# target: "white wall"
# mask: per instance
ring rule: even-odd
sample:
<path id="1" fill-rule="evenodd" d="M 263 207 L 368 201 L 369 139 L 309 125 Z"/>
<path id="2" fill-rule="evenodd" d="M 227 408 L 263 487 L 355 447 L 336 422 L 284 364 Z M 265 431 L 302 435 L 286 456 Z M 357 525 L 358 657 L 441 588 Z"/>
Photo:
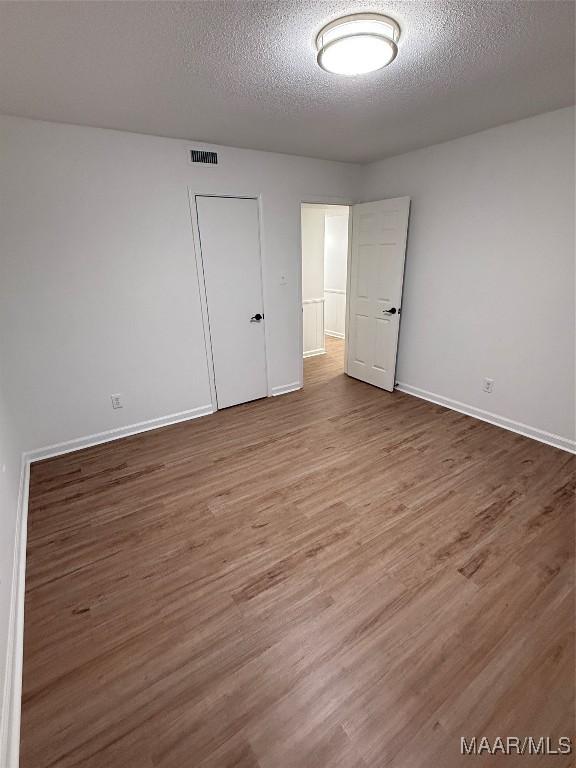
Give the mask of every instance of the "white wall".
<path id="1" fill-rule="evenodd" d="M 323 296 L 324 284 L 324 255 L 325 233 L 325 207 L 313 204 L 303 204 L 301 212 L 302 242 L 302 300 L 314 299 Z"/>
<path id="2" fill-rule="evenodd" d="M 323 206 L 316 204 L 303 204 L 301 212 L 302 260 L 302 297 L 303 319 L 303 353 L 305 357 L 320 354 L 325 351 L 324 334 L 324 258 L 325 236 L 325 218 L 326 210 Z"/>
<path id="3" fill-rule="evenodd" d="M 300 302 L 300 201 L 317 197 L 351 199 L 358 193 L 358 166 L 219 147 L 219 166 L 193 166 L 188 163 L 189 142 L 103 130 L 3 117 L 0 121 L 0 248 L 2 255 L 0 324 L 7 330 L 5 357 L 7 394 L 14 402 L 25 448 L 35 448 L 206 406 L 210 398 L 187 188 L 204 193 L 261 194 L 264 283 L 270 387 L 277 391 L 298 383 L 301 367 L 298 321 Z M 113 412 L 109 398 L 112 393 L 124 394 L 125 408 Z"/>
<path id="4" fill-rule="evenodd" d="M 348 217 L 349 209 L 345 207 L 338 207 L 336 211 L 327 211 L 325 220 L 324 277 L 325 319 L 325 333 L 344 339 L 345 329 L 347 257 L 348 253 Z"/>
<path id="5" fill-rule="evenodd" d="M 398 364 L 397 380 L 427 393 L 459 402 L 567 440 L 574 440 L 574 111 L 562 109 L 367 166 L 362 200 L 408 195 L 412 198 Z M 495 391 L 488 395 L 480 390 L 483 376 L 495 379 Z"/>

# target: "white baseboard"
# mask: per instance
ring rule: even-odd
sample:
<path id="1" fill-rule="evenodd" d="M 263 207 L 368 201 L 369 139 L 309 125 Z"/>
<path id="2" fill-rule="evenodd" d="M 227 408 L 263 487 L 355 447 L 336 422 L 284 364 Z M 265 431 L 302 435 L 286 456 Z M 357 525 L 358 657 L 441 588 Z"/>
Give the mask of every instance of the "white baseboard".
<path id="1" fill-rule="evenodd" d="M 403 392 L 448 408 L 519 434 L 572 453 L 576 453 L 576 441 L 532 427 L 527 425 L 469 405 L 413 386 L 402 382 L 397 382 L 395 388 Z"/>
<path id="2" fill-rule="evenodd" d="M 0 766 L 7 768 L 18 768 L 19 759 L 23 649 L 25 577 L 28 501 L 30 463 L 24 453 L 22 459 L 19 492 L 17 505 L 10 607 L 8 626 L 7 651 L 5 663 L 5 675 L 0 727 Z"/>
<path id="3" fill-rule="evenodd" d="M 189 410 L 129 425 L 60 443 L 47 446 L 28 452 L 26 455 L 30 462 L 50 458 L 74 451 L 104 443 L 166 426 L 212 414 L 214 410 L 211 404 Z"/>
<path id="4" fill-rule="evenodd" d="M 345 337 L 344 333 L 342 333 L 334 331 L 325 330 L 325 335 L 336 338 L 342 339 L 346 338 Z"/>
<path id="5" fill-rule="evenodd" d="M 303 357 L 306 358 L 321 355 L 326 353 L 326 350 L 323 348 L 318 348 L 318 349 L 307 351 L 303 353 Z"/>
<path id="6" fill-rule="evenodd" d="M 277 386 L 272 388 L 271 392 L 271 396 L 277 396 L 285 394 L 301 389 L 302 385 L 300 381 L 296 381 L 286 385 Z"/>

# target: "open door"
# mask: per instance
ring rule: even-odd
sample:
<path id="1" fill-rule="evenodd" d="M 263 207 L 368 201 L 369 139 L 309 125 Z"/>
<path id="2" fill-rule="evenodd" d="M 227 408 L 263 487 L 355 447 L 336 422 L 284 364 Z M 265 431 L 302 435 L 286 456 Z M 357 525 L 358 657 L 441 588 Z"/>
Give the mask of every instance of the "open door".
<path id="1" fill-rule="evenodd" d="M 410 200 L 406 197 L 352 205 L 352 231 L 349 272 L 346 374 L 389 391 L 394 389 L 405 257 Z"/>

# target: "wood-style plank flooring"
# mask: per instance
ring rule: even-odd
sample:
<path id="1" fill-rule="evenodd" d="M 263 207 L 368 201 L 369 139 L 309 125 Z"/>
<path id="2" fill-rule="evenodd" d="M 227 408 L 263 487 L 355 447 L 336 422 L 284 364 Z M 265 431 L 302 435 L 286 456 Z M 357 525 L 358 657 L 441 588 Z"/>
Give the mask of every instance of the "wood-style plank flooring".
<path id="1" fill-rule="evenodd" d="M 387 394 L 342 374 L 342 343 L 328 338 L 328 355 L 306 360 L 306 389 L 36 464 L 32 467 L 27 568 L 21 767 L 26 768 L 442 768 L 472 765 L 571 766 L 571 757 L 461 757 L 460 736 L 574 736 L 574 456 L 401 393 Z"/>

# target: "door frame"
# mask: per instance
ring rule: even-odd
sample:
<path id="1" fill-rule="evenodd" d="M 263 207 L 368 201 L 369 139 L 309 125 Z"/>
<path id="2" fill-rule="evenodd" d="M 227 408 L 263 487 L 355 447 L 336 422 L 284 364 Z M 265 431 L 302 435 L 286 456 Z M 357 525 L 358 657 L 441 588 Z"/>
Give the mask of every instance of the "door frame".
<path id="1" fill-rule="evenodd" d="M 344 367 L 344 373 L 348 376 L 348 364 L 349 350 L 348 346 L 349 340 L 349 326 L 350 304 L 351 278 L 352 245 L 353 231 L 353 213 L 352 206 L 350 206 L 348 233 L 347 269 L 346 280 L 346 298 L 345 325 L 345 330 Z"/>
<path id="2" fill-rule="evenodd" d="M 303 318 L 302 295 L 303 291 L 302 280 L 303 263 L 302 252 L 302 204 L 324 205 L 328 206 L 333 205 L 347 206 L 350 209 L 355 203 L 346 198 L 324 195 L 318 196 L 312 195 L 308 195 L 300 199 L 298 211 L 299 257 L 298 288 L 297 296 L 298 300 L 298 305 L 297 309 L 299 321 L 298 325 L 299 341 L 299 356 L 300 360 L 299 377 L 299 388 L 303 388 L 304 384 L 303 330 Z M 348 309 L 348 299 L 349 287 L 347 270 L 346 291 L 345 344 L 345 365 L 346 367 L 347 351 Z M 348 246 L 347 269 L 349 269 L 351 241 L 351 228 L 352 218 L 349 209 L 348 222 Z"/>
<path id="3" fill-rule="evenodd" d="M 257 200 L 259 240 L 259 256 L 263 313 L 266 321 L 265 261 L 263 257 L 264 248 L 262 226 L 263 217 L 262 206 L 263 202 L 261 193 L 250 193 L 244 192 L 235 194 L 228 191 L 223 193 L 211 191 L 204 192 L 188 186 L 188 199 L 190 212 L 198 290 L 200 302 L 207 368 L 212 408 L 214 412 L 218 411 L 212 344 L 210 332 L 207 295 L 201 245 L 200 228 L 196 202 L 196 197 L 207 197 L 245 199 Z M 269 337 L 268 326 L 265 320 L 264 325 L 264 350 L 267 397 L 271 395 L 270 373 L 268 362 Z"/>

